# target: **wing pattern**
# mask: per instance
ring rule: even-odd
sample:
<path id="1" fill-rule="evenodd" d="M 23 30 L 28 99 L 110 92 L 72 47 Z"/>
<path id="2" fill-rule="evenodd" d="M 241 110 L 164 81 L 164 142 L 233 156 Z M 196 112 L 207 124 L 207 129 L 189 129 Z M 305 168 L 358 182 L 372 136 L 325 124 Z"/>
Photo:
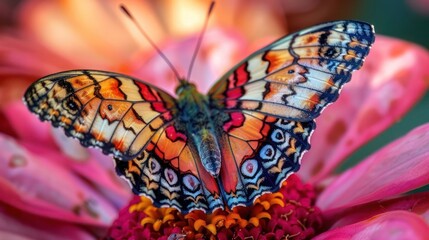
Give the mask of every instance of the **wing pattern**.
<path id="1" fill-rule="evenodd" d="M 229 208 L 232 208 L 239 205 L 247 206 L 252 204 L 256 198 L 265 193 L 274 192 L 278 190 L 285 179 L 291 174 L 298 171 L 303 153 L 310 148 L 309 139 L 315 127 L 315 121 L 304 122 L 300 122 L 268 116 L 262 114 L 248 111 L 230 113 L 232 122 L 232 118 L 236 124 L 232 125 L 228 121 L 223 125 L 228 127 L 224 129 L 221 147 L 223 155 L 223 159 L 220 178 L 225 201 Z"/>
<path id="2" fill-rule="evenodd" d="M 67 135 L 77 138 L 85 146 L 92 146 L 101 148 L 105 154 L 112 154 L 116 157 L 126 160 L 132 159 L 138 155 L 157 131 L 161 129 L 168 123 L 173 121 L 172 111 L 175 107 L 175 100 L 166 93 L 156 88 L 126 76 L 116 73 L 85 70 L 63 72 L 48 76 L 34 83 L 25 93 L 24 100 L 30 109 L 43 120 L 50 121 L 56 127 L 63 127 Z"/>
<path id="3" fill-rule="evenodd" d="M 147 196 L 159 207 L 174 207 L 185 213 L 197 209 L 210 212 L 218 208 L 233 208 L 240 205 L 247 206 L 264 193 L 277 191 L 287 177 L 298 170 L 303 153 L 310 148 L 309 139 L 315 127 L 315 119 L 328 104 L 336 100 L 343 85 L 350 80 L 352 71 L 360 68 L 374 40 L 374 33 L 371 25 L 355 21 L 338 21 L 318 25 L 285 37 L 249 56 L 221 78 L 208 92 L 208 104 L 209 114 L 216 128 L 216 140 L 219 144 L 222 159 L 219 177 L 213 177 L 203 166 L 194 141 L 187 126 L 178 117 L 178 101 L 162 90 L 128 76 L 111 72 L 87 70 L 77 70 L 58 73 L 43 78 L 33 84 L 24 95 L 24 100 L 31 111 L 35 113 L 43 120 L 50 121 L 56 127 L 62 127 L 67 135 L 77 138 L 83 145 L 101 148 L 104 153 L 114 155 L 117 173 L 129 182 L 134 193 Z"/>
<path id="4" fill-rule="evenodd" d="M 177 128 L 172 125 L 167 126 L 163 131 L 159 131 L 152 139 L 145 151 L 138 157 L 130 161 L 122 161 L 115 158 L 117 174 L 129 182 L 134 193 L 147 196 L 153 200 L 155 206 L 162 207 L 173 207 L 184 213 L 197 209 L 207 212 L 211 212 L 218 208 L 223 208 L 224 205 L 218 185 L 215 179 L 205 170 L 197 153 L 189 143 L 185 134 L 180 130 L 180 123 Z"/>
<path id="5" fill-rule="evenodd" d="M 360 68 L 374 41 L 374 34 L 372 26 L 366 23 L 351 21 L 338 21 L 318 25 L 285 37 L 258 51 L 241 62 L 214 85 L 208 93 L 212 106 L 216 111 L 217 122 L 221 122 L 221 148 L 222 153 L 221 184 L 225 201 L 230 208 L 240 205 L 250 206 L 256 198 L 265 193 L 277 191 L 287 177 L 298 170 L 303 153 L 310 149 L 309 139 L 315 127 L 315 119 L 328 104 L 336 100 L 343 85 L 350 80 L 353 71 Z"/>
<path id="6" fill-rule="evenodd" d="M 352 72 L 362 66 L 364 59 L 367 55 L 374 40 L 374 35 L 372 26 L 366 23 L 351 21 L 338 21 L 315 26 L 288 36 L 279 40 L 255 53 L 240 63 L 231 71 L 219 80 L 208 92 L 214 106 L 233 110 L 245 110 L 261 112 L 265 114 L 300 121 L 308 121 L 316 118 L 326 106 L 337 99 L 341 87 L 350 80 Z"/>

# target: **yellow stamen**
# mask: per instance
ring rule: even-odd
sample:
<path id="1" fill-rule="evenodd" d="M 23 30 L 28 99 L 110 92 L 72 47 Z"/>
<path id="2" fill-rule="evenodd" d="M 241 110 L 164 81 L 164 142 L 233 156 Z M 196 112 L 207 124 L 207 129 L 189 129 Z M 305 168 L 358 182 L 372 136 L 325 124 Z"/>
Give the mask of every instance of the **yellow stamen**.
<path id="1" fill-rule="evenodd" d="M 274 198 L 278 198 L 283 199 L 284 196 L 283 195 L 281 192 L 275 192 L 277 193 L 273 193 L 270 195 Z M 286 185 L 285 183 L 284 185 Z"/>
<path id="2" fill-rule="evenodd" d="M 212 217 L 211 223 L 215 224 L 216 226 L 221 227 L 223 226 L 226 219 L 227 218 L 223 215 L 216 215 L 218 216 L 213 216 L 213 219 Z"/>
<path id="3" fill-rule="evenodd" d="M 260 226 L 259 225 L 259 219 L 257 217 L 253 217 L 249 219 L 249 223 L 254 225 L 256 227 Z"/>
<path id="4" fill-rule="evenodd" d="M 240 215 L 237 213 L 230 213 L 228 216 L 228 218 L 231 218 L 236 220 L 241 219 Z"/>
<path id="5" fill-rule="evenodd" d="M 157 221 L 153 224 L 153 228 L 155 231 L 159 231 L 162 225 L 162 221 L 160 220 L 155 220 Z"/>
<path id="6" fill-rule="evenodd" d="M 235 225 L 237 221 L 233 219 L 227 219 L 225 222 L 225 226 L 228 230 L 229 229 L 231 225 Z"/>
<path id="7" fill-rule="evenodd" d="M 217 234 L 217 230 L 215 225 L 211 224 L 208 225 L 204 227 L 206 228 L 206 229 L 210 231 L 213 235 L 216 235 Z"/>
<path id="8" fill-rule="evenodd" d="M 195 221 L 194 225 L 194 229 L 197 231 L 199 231 L 201 227 L 206 226 L 206 222 L 204 220 L 200 219 L 199 219 Z"/>
<path id="9" fill-rule="evenodd" d="M 137 204 L 135 205 L 131 205 L 129 208 L 129 213 L 132 213 L 137 210 Z"/>
<path id="10" fill-rule="evenodd" d="M 173 220 L 175 219 L 174 215 L 170 214 L 166 215 L 163 217 L 162 223 L 163 222 L 164 223 L 168 221 Z"/>
<path id="11" fill-rule="evenodd" d="M 240 226 L 240 227 L 244 228 L 248 225 L 248 221 L 244 219 L 240 219 L 238 222 L 238 223 Z"/>
<path id="12" fill-rule="evenodd" d="M 281 205 L 279 206 L 284 207 L 284 203 L 282 199 L 276 198 L 274 198 L 270 200 L 270 203 L 272 206 L 278 204 L 276 205 Z"/>
<path id="13" fill-rule="evenodd" d="M 255 216 L 259 219 L 265 218 L 270 219 L 271 219 L 271 215 L 267 212 L 262 212 L 258 214 Z"/>
<path id="14" fill-rule="evenodd" d="M 267 210 L 270 208 L 270 203 L 267 201 L 264 201 L 260 202 L 260 203 L 266 211 Z"/>
<path id="15" fill-rule="evenodd" d="M 155 219 L 148 217 L 146 217 L 141 220 L 141 225 L 144 226 L 146 224 L 153 224 L 155 221 Z"/>

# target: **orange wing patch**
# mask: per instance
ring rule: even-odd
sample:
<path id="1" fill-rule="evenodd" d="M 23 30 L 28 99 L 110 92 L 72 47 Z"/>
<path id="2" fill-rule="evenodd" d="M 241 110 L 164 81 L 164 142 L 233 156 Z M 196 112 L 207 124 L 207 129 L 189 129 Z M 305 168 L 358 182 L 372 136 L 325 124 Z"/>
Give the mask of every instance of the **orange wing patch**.
<path id="1" fill-rule="evenodd" d="M 307 80 L 304 75 L 305 73 L 306 75 L 307 71 L 304 67 L 297 65 L 291 65 L 289 66 L 284 68 L 274 73 L 267 76 L 265 79 L 269 81 L 292 85 L 293 84 L 297 84 L 305 82 Z"/>
<path id="2" fill-rule="evenodd" d="M 95 89 L 97 89 L 102 98 L 106 99 L 125 100 L 126 100 L 126 94 L 120 89 L 120 85 L 122 84 L 121 80 L 114 78 L 108 78 L 101 81 L 100 81 L 98 86 L 95 86 Z"/>
<path id="3" fill-rule="evenodd" d="M 285 49 L 286 50 L 268 51 L 263 55 L 262 59 L 269 62 L 269 66 L 267 70 L 268 73 L 271 73 L 283 67 L 288 65 L 293 61 L 294 57 L 290 54 L 289 50 Z"/>

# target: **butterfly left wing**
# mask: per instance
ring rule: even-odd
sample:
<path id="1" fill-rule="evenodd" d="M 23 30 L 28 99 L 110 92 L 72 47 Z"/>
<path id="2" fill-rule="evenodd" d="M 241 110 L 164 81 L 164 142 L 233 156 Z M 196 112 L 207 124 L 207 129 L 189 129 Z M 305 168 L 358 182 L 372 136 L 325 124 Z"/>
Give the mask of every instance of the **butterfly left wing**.
<path id="1" fill-rule="evenodd" d="M 220 147 L 223 155 L 221 173 L 221 181 L 228 206 L 249 205 L 263 193 L 277 191 L 284 180 L 292 173 L 298 171 L 303 153 L 310 148 L 309 138 L 315 127 L 314 120 L 326 106 L 336 100 L 343 85 L 350 80 L 353 71 L 360 68 L 374 40 L 374 34 L 372 26 L 366 23 L 354 21 L 336 21 L 315 26 L 287 36 L 256 52 L 241 62 L 219 80 L 208 93 L 212 108 L 217 112 L 215 122 L 220 123 L 221 135 Z"/>
<path id="2" fill-rule="evenodd" d="M 127 160 L 137 157 L 157 131 L 173 121 L 173 112 L 175 108 L 175 99 L 160 89 L 127 76 L 111 72 L 87 70 L 76 70 L 57 73 L 42 78 L 29 87 L 24 96 L 24 101 L 30 110 L 38 115 L 41 120 L 51 122 L 54 127 L 62 127 L 67 135 L 78 139 L 82 145 L 101 148 L 105 154 L 111 154 L 120 159 Z"/>
<path id="3" fill-rule="evenodd" d="M 176 120 L 176 103 L 175 99 L 160 89 L 128 76 L 111 72 L 87 70 L 75 70 L 58 73 L 42 78 L 29 87 L 24 96 L 24 100 L 31 111 L 37 114 L 42 120 L 49 121 L 56 127 L 62 127 L 67 135 L 76 138 L 85 146 L 91 146 L 101 148 L 105 154 L 114 154 L 117 174 L 129 182 L 134 193 L 147 196 L 153 201 L 154 205 L 161 207 L 174 207 L 183 212 L 188 212 L 194 209 L 199 209 L 205 211 L 212 211 L 217 208 L 224 207 L 217 183 L 204 169 L 197 154 L 189 145 L 189 140 L 180 122 Z"/>

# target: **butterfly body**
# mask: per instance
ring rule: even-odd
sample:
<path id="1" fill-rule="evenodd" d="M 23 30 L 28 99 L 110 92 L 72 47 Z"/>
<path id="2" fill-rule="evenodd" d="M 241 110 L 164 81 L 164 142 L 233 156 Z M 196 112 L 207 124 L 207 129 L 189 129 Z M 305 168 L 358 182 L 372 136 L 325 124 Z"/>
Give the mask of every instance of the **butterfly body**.
<path id="1" fill-rule="evenodd" d="M 182 129 L 186 136 L 191 139 L 190 145 L 195 149 L 194 152 L 197 152 L 200 159 L 204 167 L 213 177 L 218 177 L 221 165 L 221 154 L 217 140 L 217 130 L 216 123 L 213 122 L 213 112 L 210 107 L 207 96 L 203 95 L 197 91 L 196 86 L 188 81 L 182 80 L 176 91 L 178 96 L 177 103 L 178 112 L 177 113 L 179 121 L 176 122 L 176 128 Z"/>
<path id="2" fill-rule="evenodd" d="M 114 156 L 117 174 L 127 180 L 135 194 L 148 196 L 157 207 L 174 207 L 185 213 L 194 210 L 212 211 L 216 209 L 250 205 L 262 194 L 277 191 L 289 175 L 298 171 L 303 154 L 310 149 L 309 139 L 316 126 L 315 121 L 325 107 L 336 100 L 344 84 L 350 80 L 352 72 L 360 68 L 375 38 L 373 27 L 367 23 L 356 21 L 335 21 L 314 26 L 284 37 L 250 55 L 221 77 L 206 94 L 199 93 L 195 85 L 185 80 L 179 80 L 179 86 L 176 90 L 177 99 L 155 86 L 132 77 L 117 73 L 93 70 L 75 70 L 62 72 L 43 77 L 29 87 L 24 96 L 24 100 L 30 110 L 35 113 L 43 120 L 49 121 L 56 127 L 62 127 L 67 135 L 78 139 L 83 145 L 100 148 L 103 152 Z"/>

